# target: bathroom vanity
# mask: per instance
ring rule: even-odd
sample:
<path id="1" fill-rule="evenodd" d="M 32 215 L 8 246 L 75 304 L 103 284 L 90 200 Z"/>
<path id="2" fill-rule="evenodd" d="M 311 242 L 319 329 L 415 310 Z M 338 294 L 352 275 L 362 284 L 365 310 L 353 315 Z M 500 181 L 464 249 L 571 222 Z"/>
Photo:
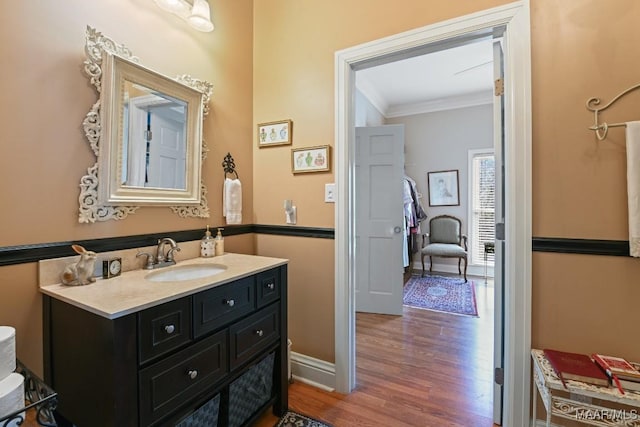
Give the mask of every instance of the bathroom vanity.
<path id="1" fill-rule="evenodd" d="M 214 258 L 181 261 L 176 267 L 216 264 L 221 268 L 212 276 L 163 281 L 151 281 L 155 272 L 136 270 L 86 286 L 70 287 L 59 285 L 40 286 L 44 297 L 44 363 L 46 381 L 59 393 L 58 413 L 77 426 L 248 426 L 272 405 L 275 415 L 283 415 L 288 406 L 287 313 L 287 260 L 236 254 L 227 254 Z"/>

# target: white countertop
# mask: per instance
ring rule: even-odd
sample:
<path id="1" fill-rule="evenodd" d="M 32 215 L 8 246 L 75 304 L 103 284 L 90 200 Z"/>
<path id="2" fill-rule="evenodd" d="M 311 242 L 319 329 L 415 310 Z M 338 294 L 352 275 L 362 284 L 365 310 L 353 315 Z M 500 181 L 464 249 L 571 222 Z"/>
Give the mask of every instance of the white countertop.
<path id="1" fill-rule="evenodd" d="M 286 259 L 229 253 L 211 258 L 195 258 L 178 262 L 176 266 L 196 264 L 219 264 L 227 267 L 225 271 L 213 276 L 195 279 L 172 282 L 152 282 L 144 278 L 150 273 L 173 268 L 168 267 L 152 270 L 134 270 L 122 273 L 119 277 L 107 279 L 97 279 L 95 283 L 82 286 L 68 286 L 60 284 L 49 285 L 40 287 L 41 292 L 55 298 L 109 319 L 113 319 L 192 294 L 288 263 Z"/>

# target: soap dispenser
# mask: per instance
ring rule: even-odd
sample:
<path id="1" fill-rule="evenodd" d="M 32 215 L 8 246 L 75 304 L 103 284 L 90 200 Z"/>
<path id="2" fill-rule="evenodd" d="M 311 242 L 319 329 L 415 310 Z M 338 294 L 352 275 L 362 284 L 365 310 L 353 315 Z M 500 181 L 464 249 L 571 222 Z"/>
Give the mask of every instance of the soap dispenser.
<path id="1" fill-rule="evenodd" d="M 219 256 L 224 254 L 224 240 L 222 235 L 221 232 L 224 228 L 218 228 L 218 230 L 217 234 L 215 238 L 215 256 Z"/>
<path id="2" fill-rule="evenodd" d="M 215 253 L 216 242 L 212 236 L 208 224 L 206 229 L 205 236 L 201 239 L 201 243 L 200 248 L 201 257 L 213 257 Z"/>

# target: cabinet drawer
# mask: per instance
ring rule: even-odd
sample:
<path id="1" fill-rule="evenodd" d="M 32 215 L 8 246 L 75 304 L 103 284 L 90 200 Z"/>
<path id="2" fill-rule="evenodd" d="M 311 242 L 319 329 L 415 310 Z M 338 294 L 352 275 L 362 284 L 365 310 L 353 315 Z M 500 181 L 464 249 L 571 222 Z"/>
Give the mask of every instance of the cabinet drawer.
<path id="1" fill-rule="evenodd" d="M 140 391 L 139 404 L 141 425 L 148 425 L 171 413 L 178 407 L 212 386 L 228 372 L 227 345 L 227 330 L 223 330 L 195 344 L 140 371 L 139 376 Z"/>
<path id="2" fill-rule="evenodd" d="M 251 312 L 255 309 L 255 276 L 251 276 L 237 281 L 208 290 L 194 296 L 193 304 L 194 318 L 194 327 L 195 337 L 199 337 L 220 327 L 242 316 Z"/>
<path id="3" fill-rule="evenodd" d="M 274 304 L 229 327 L 230 343 L 230 368 L 232 369 L 240 365 L 275 341 L 279 336 L 279 308 L 277 304 Z"/>
<path id="4" fill-rule="evenodd" d="M 187 297 L 144 310 L 138 314 L 139 354 L 140 365 L 166 353 L 191 341 L 191 307 L 190 298 Z"/>
<path id="5" fill-rule="evenodd" d="M 280 298 L 280 269 L 273 269 L 258 274 L 256 279 L 257 283 L 257 307 L 262 307 L 274 302 Z"/>

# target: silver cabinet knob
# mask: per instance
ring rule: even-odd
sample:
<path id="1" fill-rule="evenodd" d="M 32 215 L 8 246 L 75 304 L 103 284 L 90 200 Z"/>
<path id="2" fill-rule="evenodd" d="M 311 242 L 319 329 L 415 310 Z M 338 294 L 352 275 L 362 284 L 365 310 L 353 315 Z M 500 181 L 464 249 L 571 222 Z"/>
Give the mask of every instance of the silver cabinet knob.
<path id="1" fill-rule="evenodd" d="M 268 282 L 267 287 L 269 290 L 273 290 L 275 288 L 275 284 L 273 283 L 269 283 Z"/>
<path id="2" fill-rule="evenodd" d="M 235 305 L 235 301 L 232 299 L 228 300 L 225 301 L 225 302 L 229 307 L 233 307 Z"/>
<path id="3" fill-rule="evenodd" d="M 189 370 L 187 374 L 192 380 L 196 378 L 198 374 L 197 370 Z"/>
<path id="4" fill-rule="evenodd" d="M 256 330 L 255 333 L 257 335 L 260 337 L 262 337 L 264 335 L 264 331 L 260 329 L 261 330 Z"/>
<path id="5" fill-rule="evenodd" d="M 175 330 L 175 326 L 172 324 L 164 327 L 165 332 L 168 334 L 172 334 Z"/>

